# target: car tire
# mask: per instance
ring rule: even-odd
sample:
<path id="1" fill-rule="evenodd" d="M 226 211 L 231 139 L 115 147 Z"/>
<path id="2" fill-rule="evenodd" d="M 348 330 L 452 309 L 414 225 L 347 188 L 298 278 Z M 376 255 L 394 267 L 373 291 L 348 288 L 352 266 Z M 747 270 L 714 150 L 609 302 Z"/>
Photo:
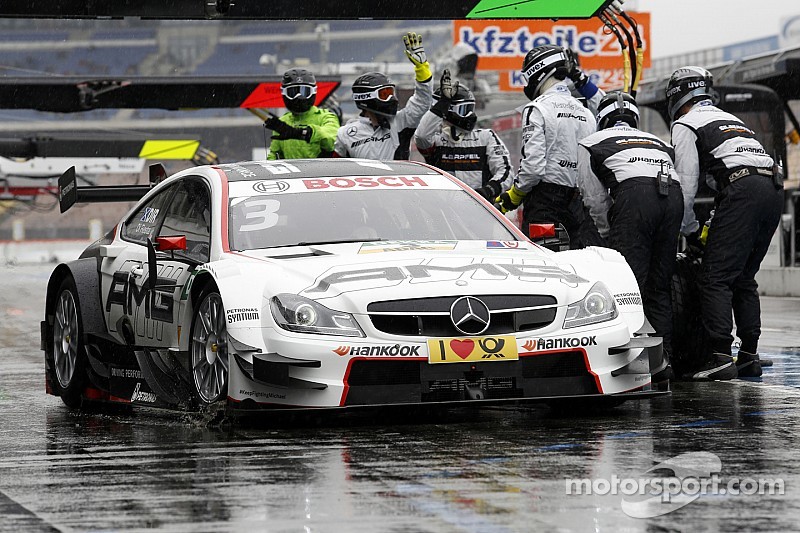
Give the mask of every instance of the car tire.
<path id="1" fill-rule="evenodd" d="M 701 363 L 700 356 L 704 353 L 708 343 L 708 338 L 702 323 L 701 290 L 701 276 L 702 262 L 700 257 L 695 255 L 682 253 L 677 257 L 671 285 L 673 320 L 673 336 L 671 358 L 671 362 L 676 378 L 689 373 Z"/>
<path id="2" fill-rule="evenodd" d="M 83 337 L 83 324 L 81 315 L 77 288 L 72 277 L 66 277 L 59 286 L 53 308 L 53 321 L 47 354 L 48 362 L 49 380 L 56 393 L 69 408 L 81 408 L 83 401 L 83 391 L 87 382 L 87 362 Z"/>
<path id="3" fill-rule="evenodd" d="M 204 288 L 197 300 L 198 304 L 195 309 L 192 321 L 190 344 L 190 359 L 196 404 L 202 409 L 226 400 L 227 396 L 229 372 L 228 344 L 224 309 L 220 295 L 213 286 Z"/>

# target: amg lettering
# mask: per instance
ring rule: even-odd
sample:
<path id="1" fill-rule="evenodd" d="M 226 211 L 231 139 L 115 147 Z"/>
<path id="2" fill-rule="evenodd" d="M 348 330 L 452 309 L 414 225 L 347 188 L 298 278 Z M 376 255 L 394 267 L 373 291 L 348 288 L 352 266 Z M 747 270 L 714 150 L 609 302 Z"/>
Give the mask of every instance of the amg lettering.
<path id="1" fill-rule="evenodd" d="M 123 314 L 133 315 L 134 307 L 138 308 L 145 304 L 145 318 L 162 322 L 173 323 L 174 292 L 177 287 L 176 279 L 157 277 L 156 290 L 150 291 L 146 276 L 143 281 L 141 288 L 136 284 L 135 278 L 126 271 L 118 271 L 113 274 L 111 285 L 107 296 L 106 311 L 110 312 L 113 304 L 123 307 Z"/>
<path id="2" fill-rule="evenodd" d="M 467 274 L 473 275 L 480 273 L 487 277 L 502 281 L 510 276 L 516 276 L 522 279 L 538 278 L 559 279 L 568 284 L 588 283 L 585 279 L 572 272 L 563 270 L 557 266 L 530 264 L 510 264 L 476 263 L 458 267 L 452 267 L 433 265 L 409 265 L 401 267 L 388 267 L 376 269 L 336 272 L 327 275 L 321 279 L 312 287 L 303 292 L 310 293 L 326 293 L 333 285 L 374 280 L 398 281 L 411 280 L 429 280 L 433 278 L 437 281 L 441 279 L 457 279 Z"/>
<path id="3" fill-rule="evenodd" d="M 391 135 L 387 133 L 380 137 L 373 136 L 351 143 L 351 148 L 355 148 L 364 144 L 371 142 L 383 142 L 390 139 Z"/>
<path id="4" fill-rule="evenodd" d="M 581 115 L 577 115 L 570 113 L 558 113 L 556 118 L 569 118 L 577 120 L 584 122 L 588 122 L 585 116 Z"/>

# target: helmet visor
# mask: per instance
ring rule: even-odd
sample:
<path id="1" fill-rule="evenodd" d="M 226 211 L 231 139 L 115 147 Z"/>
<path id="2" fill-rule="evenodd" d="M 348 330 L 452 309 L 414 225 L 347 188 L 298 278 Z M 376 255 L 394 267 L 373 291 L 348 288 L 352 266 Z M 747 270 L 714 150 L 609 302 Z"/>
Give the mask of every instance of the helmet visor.
<path id="1" fill-rule="evenodd" d="M 312 85 L 292 85 L 281 88 L 281 95 L 288 99 L 293 100 L 298 98 L 307 99 L 317 94 L 317 87 Z"/>
<path id="2" fill-rule="evenodd" d="M 369 92 L 361 93 L 353 93 L 353 100 L 358 101 L 372 100 L 375 99 L 385 102 L 392 100 L 395 96 L 395 90 L 393 86 L 384 86 Z"/>
<path id="3" fill-rule="evenodd" d="M 466 117 L 474 113 L 475 107 L 475 102 L 468 101 L 470 102 L 462 102 L 453 104 L 449 107 L 449 111 L 461 117 Z"/>

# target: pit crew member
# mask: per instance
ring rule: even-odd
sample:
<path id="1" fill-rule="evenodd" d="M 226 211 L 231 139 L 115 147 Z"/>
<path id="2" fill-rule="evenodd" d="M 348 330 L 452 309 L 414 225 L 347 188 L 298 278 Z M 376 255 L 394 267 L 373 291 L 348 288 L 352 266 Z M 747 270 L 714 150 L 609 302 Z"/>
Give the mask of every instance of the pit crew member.
<path id="1" fill-rule="evenodd" d="M 339 126 L 339 121 L 335 114 L 314 105 L 317 93 L 317 83 L 313 73 L 305 69 L 294 68 L 285 72 L 281 84 L 281 91 L 284 104 L 288 110 L 282 117 L 272 116 L 265 121 L 265 126 L 273 131 L 271 144 L 267 160 L 328 157 L 332 155 L 334 143 Z"/>
<path id="2" fill-rule="evenodd" d="M 522 159 L 515 184 L 495 200 L 502 212 L 512 211 L 523 202 L 523 227 L 530 223 L 561 223 L 570 235 L 570 248 L 580 248 L 590 245 L 604 245 L 592 220 L 585 211 L 580 192 L 577 185 L 577 162 L 578 142 L 595 131 L 595 117 L 571 93 L 565 81 L 570 68 L 569 55 L 563 47 L 552 45 L 535 47 L 527 53 L 522 66 L 522 75 L 526 83 L 525 94 L 531 101 L 522 110 Z"/>
<path id="3" fill-rule="evenodd" d="M 432 75 L 420 35 L 410 32 L 403 37 L 406 55 L 414 66 L 416 83 L 415 91 L 403 109 L 398 111 L 398 100 L 395 94 L 395 85 L 386 75 L 378 72 L 368 72 L 357 78 L 352 87 L 353 99 L 356 105 L 361 111 L 361 116 L 348 122 L 338 130 L 335 145 L 335 156 L 374 159 L 381 160 L 408 159 L 410 155 L 410 143 L 415 130 L 424 114 L 432 105 Z"/>
<path id="4" fill-rule="evenodd" d="M 500 195 L 511 172 L 509 152 L 505 145 L 492 129 L 476 128 L 475 99 L 473 93 L 465 86 L 451 79 L 449 70 L 445 69 L 440 81 L 440 87 L 434 94 L 435 105 L 423 116 L 414 135 L 415 144 L 428 163 L 450 173 L 491 201 Z"/>
<path id="5" fill-rule="evenodd" d="M 664 355 L 668 362 L 671 351 L 672 322 L 671 282 L 683 213 L 683 197 L 677 173 L 674 169 L 674 149 L 656 136 L 638 129 L 639 115 L 635 100 L 631 95 L 621 92 L 610 92 L 599 101 L 597 120 L 598 131 L 580 141 L 578 156 L 579 181 L 586 204 L 601 234 L 609 239 L 610 245 L 625 257 L 638 282 L 645 314 L 658 336 L 663 338 Z M 672 378 L 672 368 L 668 367 L 652 377 L 655 382 Z"/>
<path id="6" fill-rule="evenodd" d="M 741 376 L 761 376 L 761 366 L 757 351 L 760 334 L 760 303 L 755 278 L 781 217 L 783 198 L 783 185 L 772 158 L 764 149 L 751 130 L 737 117 L 714 106 L 711 99 L 713 82 L 712 75 L 701 67 L 687 66 L 674 71 L 668 83 L 666 94 L 677 169 L 683 186 L 684 214 L 681 231 L 690 243 L 702 243 L 704 232 L 695 217 L 693 207 L 699 179 L 709 173 L 713 177 L 718 193 L 715 199 L 715 213 L 707 230 L 701 280 L 703 324 L 708 335 L 710 346 L 700 367 L 690 378 L 697 380 L 726 380 Z M 732 357 L 732 312 L 741 344 L 737 360 Z"/>

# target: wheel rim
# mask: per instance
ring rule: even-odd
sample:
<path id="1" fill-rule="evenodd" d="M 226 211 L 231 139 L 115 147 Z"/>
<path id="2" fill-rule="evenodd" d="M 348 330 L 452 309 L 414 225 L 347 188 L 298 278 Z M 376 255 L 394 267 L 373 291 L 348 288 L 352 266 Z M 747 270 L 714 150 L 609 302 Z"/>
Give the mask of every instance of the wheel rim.
<path id="1" fill-rule="evenodd" d="M 201 400 L 206 403 L 212 403 L 221 399 L 226 393 L 228 370 L 227 336 L 222 303 L 219 294 L 209 294 L 202 302 L 195 316 L 193 327 L 192 350 L 192 363 L 193 375 L 196 389 Z"/>
<path id="2" fill-rule="evenodd" d="M 72 294 L 68 289 L 61 293 L 56 306 L 53 334 L 54 358 L 54 367 L 57 380 L 62 389 L 68 388 L 72 380 L 77 365 L 78 353 L 78 317 L 74 299 Z"/>

